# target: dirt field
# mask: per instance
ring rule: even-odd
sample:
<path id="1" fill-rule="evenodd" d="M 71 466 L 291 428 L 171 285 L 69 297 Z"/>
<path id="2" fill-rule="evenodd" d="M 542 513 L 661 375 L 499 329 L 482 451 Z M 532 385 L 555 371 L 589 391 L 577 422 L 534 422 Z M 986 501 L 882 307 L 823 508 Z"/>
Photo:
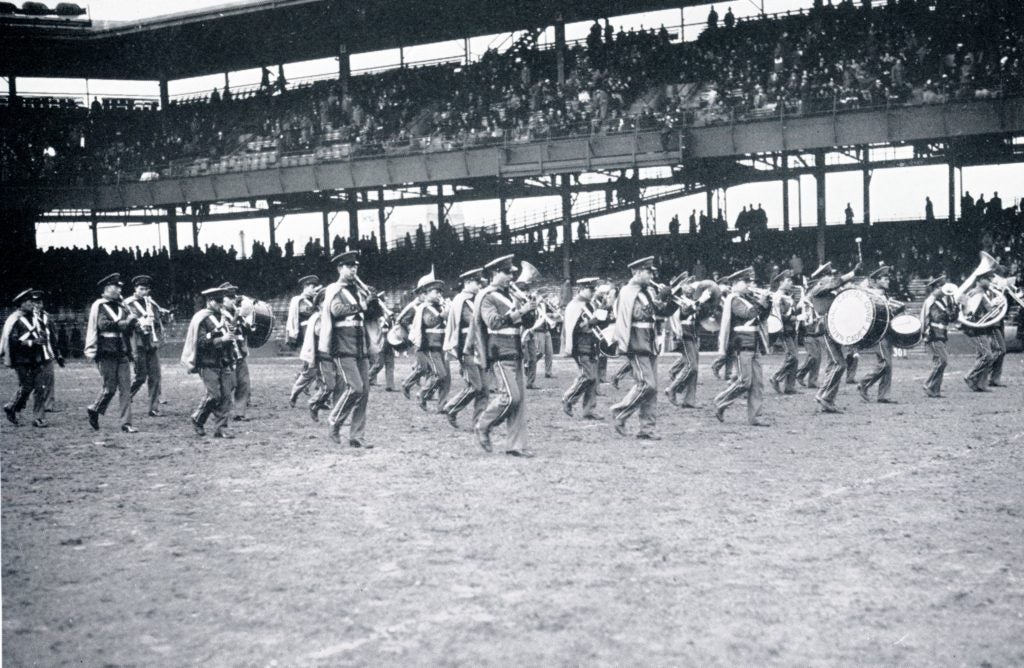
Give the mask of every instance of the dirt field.
<path id="1" fill-rule="evenodd" d="M 58 394 L 69 410 L 52 416 L 52 429 L 2 426 L 3 656 L 6 665 L 695 664 L 906 664 L 1024 665 L 1024 359 L 1008 357 L 1008 387 L 989 394 L 970 394 L 960 379 L 971 360 L 955 356 L 947 373 L 946 400 L 926 400 L 920 387 L 927 365 L 919 353 L 896 361 L 895 406 L 865 405 L 850 385 L 839 396 L 845 415 L 817 415 L 810 393 L 780 398 L 768 389 L 766 411 L 774 429 L 747 428 L 737 406 L 721 426 L 706 405 L 721 387 L 702 360 L 701 411 L 675 410 L 660 396 L 659 442 L 621 441 L 608 423 L 576 422 L 561 414 L 557 398 L 570 381 L 570 361 L 557 360 L 555 374 L 528 396 L 535 459 L 523 460 L 479 451 L 468 431 L 457 432 L 396 394 L 371 395 L 372 452 L 334 446 L 302 410 L 289 410 L 285 399 L 295 360 L 259 360 L 253 367 L 257 418 L 227 442 L 192 437 L 186 417 L 201 393 L 200 382 L 165 363 L 166 417 L 135 420 L 142 433 L 130 438 L 117 432 L 112 410 L 99 436 L 87 427 L 84 410 L 99 382 L 95 369 L 79 363 L 58 374 Z M 604 385 L 601 412 L 623 392 Z M 0 378 L 0 395 L 12 394 L 13 372 Z"/>

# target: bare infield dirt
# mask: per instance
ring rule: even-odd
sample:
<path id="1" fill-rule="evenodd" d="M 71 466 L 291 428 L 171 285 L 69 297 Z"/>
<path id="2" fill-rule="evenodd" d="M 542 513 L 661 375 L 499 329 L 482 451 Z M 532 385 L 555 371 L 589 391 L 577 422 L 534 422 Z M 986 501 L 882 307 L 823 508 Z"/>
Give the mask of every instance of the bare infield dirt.
<path id="1" fill-rule="evenodd" d="M 818 415 L 810 392 L 781 398 L 766 387 L 767 430 L 748 427 L 738 406 L 719 425 L 707 405 L 723 384 L 711 377 L 704 355 L 697 412 L 675 409 L 659 396 L 659 442 L 617 438 L 607 420 L 592 424 L 563 416 L 557 398 L 572 379 L 571 361 L 557 360 L 555 375 L 528 394 L 530 439 L 538 457 L 528 460 L 481 452 L 463 423 L 460 432 L 396 394 L 373 388 L 369 451 L 335 446 L 303 410 L 287 408 L 287 387 L 296 371 L 296 360 L 254 360 L 254 421 L 242 424 L 233 442 L 193 437 L 186 416 L 203 393 L 198 379 L 165 361 L 165 417 L 149 418 L 137 410 L 138 435 L 120 434 L 112 410 L 98 435 L 88 428 L 83 409 L 98 387 L 98 373 L 85 363 L 58 370 L 58 396 L 66 411 L 52 415 L 50 429 L 2 425 L 3 658 L 6 665 L 126 665 L 783 664 L 1022 665 L 1024 661 L 1024 372 L 1021 355 L 1007 358 L 1006 387 L 987 394 L 969 393 L 960 379 L 973 360 L 955 356 L 947 373 L 945 400 L 926 400 L 920 387 L 929 362 L 919 350 L 895 363 L 894 405 L 865 404 L 848 384 L 839 396 L 844 415 Z M 603 386 L 600 412 L 625 391 Z M 0 378 L 0 396 L 13 393 L 13 372 Z M 661 360 L 662 384 L 671 360 Z"/>

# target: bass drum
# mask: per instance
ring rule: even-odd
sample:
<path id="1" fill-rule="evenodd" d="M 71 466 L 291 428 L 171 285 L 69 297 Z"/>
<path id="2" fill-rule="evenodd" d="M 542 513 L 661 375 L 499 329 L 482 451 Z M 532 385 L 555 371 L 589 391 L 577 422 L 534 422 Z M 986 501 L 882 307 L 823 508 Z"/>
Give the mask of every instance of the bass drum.
<path id="1" fill-rule="evenodd" d="M 250 348 L 258 348 L 266 344 L 271 338 L 275 322 L 275 318 L 270 305 L 262 301 L 243 298 L 243 302 L 240 309 L 240 316 L 249 323 L 246 340 Z"/>
<path id="2" fill-rule="evenodd" d="M 402 325 L 397 323 L 389 329 L 387 333 L 387 341 L 393 349 L 399 352 L 405 351 L 413 345 L 409 339 L 407 329 Z"/>
<path id="3" fill-rule="evenodd" d="M 922 339 L 922 324 L 919 318 L 909 314 L 906 314 L 894 317 L 890 323 L 890 337 L 894 346 L 905 349 L 918 345 Z"/>
<path id="4" fill-rule="evenodd" d="M 833 301 L 826 315 L 826 327 L 828 335 L 840 345 L 866 349 L 877 345 L 889 329 L 890 315 L 886 300 L 881 295 L 859 288 L 852 288 L 840 292 Z"/>

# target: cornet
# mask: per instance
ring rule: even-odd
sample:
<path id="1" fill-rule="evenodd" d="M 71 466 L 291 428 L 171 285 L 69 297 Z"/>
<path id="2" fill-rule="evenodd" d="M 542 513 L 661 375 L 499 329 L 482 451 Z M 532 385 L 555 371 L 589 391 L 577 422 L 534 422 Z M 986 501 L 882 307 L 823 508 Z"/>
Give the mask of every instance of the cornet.
<path id="1" fill-rule="evenodd" d="M 669 289 L 665 284 L 660 284 L 652 280 L 650 281 L 650 285 L 660 292 L 668 290 L 673 301 L 682 308 L 692 308 L 696 306 L 698 302 L 677 293 L 679 286 L 673 289 Z"/>

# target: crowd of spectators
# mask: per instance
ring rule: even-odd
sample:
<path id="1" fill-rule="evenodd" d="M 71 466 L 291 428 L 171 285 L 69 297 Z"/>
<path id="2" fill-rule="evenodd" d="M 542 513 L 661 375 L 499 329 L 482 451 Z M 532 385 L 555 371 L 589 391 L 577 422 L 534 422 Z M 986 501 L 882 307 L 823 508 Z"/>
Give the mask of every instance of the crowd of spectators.
<path id="1" fill-rule="evenodd" d="M 485 142 L 530 140 L 564 134 L 614 132 L 640 127 L 679 126 L 781 112 L 792 114 L 866 106 L 1019 95 L 1024 87 L 1024 2 L 961 0 L 894 0 L 883 8 L 866 8 L 844 0 L 833 6 L 831 1 L 807 12 L 737 21 L 728 10 L 720 23 L 717 16 L 695 42 L 676 42 L 666 29 L 615 31 L 609 22 L 595 22 L 585 40 L 566 49 L 564 83 L 558 84 L 555 53 L 532 44 L 502 52 L 489 51 L 476 62 L 400 68 L 351 77 L 347 84 L 331 80 L 288 87 L 282 77 L 249 91 L 218 90 L 202 98 L 174 102 L 160 111 L 150 104 L 94 102 L 88 110 L 57 99 L 45 108 L 27 108 L 30 101 L 0 108 L 0 182 L 45 177 L 68 183 L 91 182 L 94 178 L 135 180 L 182 172 L 168 167 L 173 161 L 211 161 L 269 148 L 273 157 L 257 165 L 267 165 L 293 152 L 308 153 L 342 145 L 345 149 L 327 156 L 358 156 L 405 150 L 442 150 Z"/>
<path id="2" fill-rule="evenodd" d="M 299 254 L 290 240 L 283 247 L 255 242 L 246 253 L 214 245 L 182 248 L 172 262 L 166 249 L 105 249 L 54 248 L 17 259 L 16 279 L 4 283 L 0 297 L 6 300 L 28 285 L 47 291 L 50 305 L 81 310 L 93 297 L 95 278 L 117 271 L 124 275 L 147 274 L 155 277 L 161 302 L 187 316 L 202 289 L 226 280 L 242 287 L 243 292 L 267 300 L 289 296 L 299 276 L 314 273 L 328 280 L 335 276 L 328 255 L 355 247 L 361 251 L 361 276 L 393 296 L 405 293 L 418 277 L 433 269 L 440 278 L 452 279 L 467 267 L 482 265 L 498 251 L 491 236 L 456 230 L 447 223 L 407 234 L 397 245 L 382 251 L 373 235 L 353 242 L 336 235 L 328 252 L 318 239 L 309 239 Z M 1015 206 L 997 210 L 990 205 L 997 195 L 989 199 L 980 217 L 977 208 L 964 208 L 964 216 L 956 222 L 930 220 L 827 227 L 827 258 L 843 270 L 853 266 L 862 252 L 866 271 L 883 263 L 896 268 L 895 291 L 898 298 L 910 299 L 907 289 L 912 280 L 945 273 L 955 283 L 971 272 L 978 263 L 978 250 L 985 250 L 1001 261 L 1024 285 L 1024 211 Z M 666 234 L 577 240 L 572 244 L 574 275 L 597 275 L 616 280 L 626 280 L 628 262 L 640 255 L 657 255 L 663 280 L 685 270 L 701 278 L 717 278 L 743 267 L 754 265 L 758 280 L 763 283 L 782 268 L 791 268 L 799 278 L 810 274 L 816 266 L 816 228 L 765 231 L 744 237 L 734 228 L 712 219 L 707 228 L 694 234 L 679 233 L 677 224 Z M 554 245 L 539 232 L 508 249 L 534 264 L 551 280 L 562 277 L 564 244 Z M 860 249 L 854 238 L 862 237 Z"/>

